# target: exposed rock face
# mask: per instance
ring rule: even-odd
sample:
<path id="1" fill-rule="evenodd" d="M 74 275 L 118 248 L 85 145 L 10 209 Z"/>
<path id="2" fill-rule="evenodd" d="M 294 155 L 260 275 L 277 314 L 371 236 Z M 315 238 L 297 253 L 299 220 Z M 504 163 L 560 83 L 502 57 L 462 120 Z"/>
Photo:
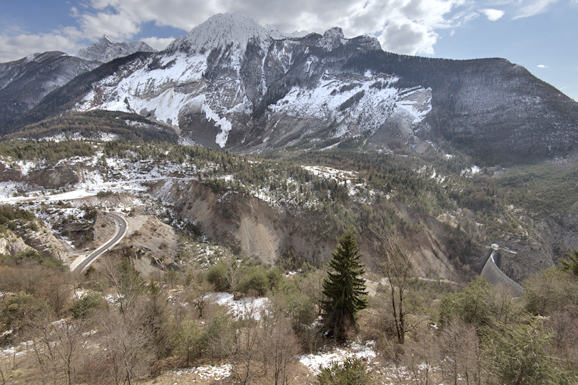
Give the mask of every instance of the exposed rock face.
<path id="1" fill-rule="evenodd" d="M 104 35 L 99 41 L 86 48 L 79 50 L 77 56 L 83 59 L 91 61 L 96 61 L 102 63 L 108 62 L 117 58 L 127 56 L 137 52 L 155 52 L 157 51 L 147 44 L 141 41 L 125 43 L 127 42 L 116 42 L 109 37 Z"/>
<path id="2" fill-rule="evenodd" d="M 386 122 L 391 126 L 402 126 L 405 141 L 414 134 L 413 130 L 431 109 L 431 90 L 421 87 L 400 89 L 394 85 L 399 79 L 393 76 L 368 72 L 357 73 L 342 70 L 347 59 L 364 51 L 379 50 L 380 46 L 375 38 L 365 37 L 346 39 L 339 28 L 334 28 L 321 35 L 313 34 L 297 39 L 274 39 L 267 31 L 245 15 L 216 15 L 171 44 L 164 53 L 130 63 L 121 69 L 127 75 L 120 77 L 109 77 L 100 81 L 78 106 L 80 110 L 99 108 L 124 110 L 143 114 L 179 128 L 183 137 L 203 145 L 216 148 L 229 148 L 241 151 L 277 148 L 306 137 L 317 138 L 346 137 L 375 134 Z"/>
<path id="3" fill-rule="evenodd" d="M 64 262 L 68 262 L 68 251 L 64 246 L 62 242 L 53 235 L 50 228 L 44 224 L 40 224 L 37 231 L 27 231 L 21 235 L 25 243 L 31 247 L 37 250 L 42 254 L 46 256 L 52 255 L 60 259 Z"/>
<path id="4" fill-rule="evenodd" d="M 448 142 L 489 163 L 526 161 L 529 156 L 551 156 L 577 148 L 578 104 L 534 77 L 525 69 L 502 59 L 460 61 L 418 58 L 384 53 L 375 38 L 365 37 L 346 39 L 339 28 L 330 29 L 322 35 L 310 34 L 302 38 L 274 38 L 271 33 L 242 14 L 214 16 L 171 44 L 165 52 L 125 65 L 122 76 L 113 75 L 101 80 L 77 107 L 81 110 L 94 108 L 117 109 L 144 114 L 179 128 L 183 137 L 202 145 L 239 151 L 261 151 L 333 138 L 341 139 L 358 136 L 369 139 L 373 145 L 391 147 L 399 145 L 423 149 L 424 139 L 437 144 Z"/>
<path id="5" fill-rule="evenodd" d="M 0 63 L 0 121 L 6 121 L 26 112 L 36 105 L 50 92 L 61 87 L 77 76 L 96 68 L 100 63 L 70 56 L 63 52 L 55 51 L 32 55 L 13 62 Z"/>
<path id="6" fill-rule="evenodd" d="M 12 255 L 28 251 L 34 251 L 34 249 L 27 245 L 22 239 L 11 232 L 8 233 L 0 237 L 0 254 L 7 255 Z"/>
<path id="7" fill-rule="evenodd" d="M 249 197 L 239 194 L 229 194 L 225 197 L 215 194 L 211 189 L 196 181 L 180 181 L 168 180 L 157 183 L 151 190 L 152 196 L 172 208 L 183 217 L 196 224 L 209 237 L 246 255 L 259 257 L 264 263 L 273 264 L 285 253 L 290 252 L 299 255 L 312 263 L 322 263 L 328 261 L 337 243 L 337 239 L 319 239 L 308 230 L 306 224 L 307 218 L 293 216 L 282 207 L 274 207 L 255 197 Z M 419 276 L 432 278 L 453 279 L 455 272 L 454 267 L 447 258 L 447 251 L 444 245 L 444 225 L 432 218 L 427 218 L 427 227 L 408 235 L 408 239 L 401 243 L 404 251 L 416 267 L 416 272 Z M 365 264 L 371 269 L 377 268 L 381 256 L 378 251 L 368 246 L 362 251 Z M 398 213 L 407 217 L 409 221 L 418 221 L 423 219 L 414 218 L 408 213 L 406 207 L 402 207 Z"/>

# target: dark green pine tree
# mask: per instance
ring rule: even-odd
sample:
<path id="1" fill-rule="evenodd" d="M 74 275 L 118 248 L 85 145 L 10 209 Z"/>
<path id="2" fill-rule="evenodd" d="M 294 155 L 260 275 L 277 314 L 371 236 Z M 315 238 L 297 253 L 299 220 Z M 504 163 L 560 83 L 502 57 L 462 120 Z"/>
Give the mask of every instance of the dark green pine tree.
<path id="1" fill-rule="evenodd" d="M 578 249 L 574 248 L 573 249 L 573 253 L 566 253 L 566 256 L 569 258 L 560 260 L 561 264 L 561 269 L 564 271 L 570 272 L 577 276 L 578 276 Z"/>
<path id="2" fill-rule="evenodd" d="M 323 314 L 323 323 L 324 329 L 328 336 L 341 340 L 346 339 L 349 332 L 356 328 L 356 315 L 358 311 L 367 307 L 367 295 L 364 277 L 365 270 L 360 260 L 360 251 L 353 233 L 350 229 L 340 240 L 338 245 L 332 254 L 332 259 L 328 262 L 329 269 L 323 285 L 324 300 L 320 301 Z"/>

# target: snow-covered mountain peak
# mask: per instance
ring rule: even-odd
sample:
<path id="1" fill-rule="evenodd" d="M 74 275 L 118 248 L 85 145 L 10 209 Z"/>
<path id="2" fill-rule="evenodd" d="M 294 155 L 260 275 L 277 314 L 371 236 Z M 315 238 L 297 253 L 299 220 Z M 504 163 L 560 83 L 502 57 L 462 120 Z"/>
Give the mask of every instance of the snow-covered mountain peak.
<path id="1" fill-rule="evenodd" d="M 155 52 L 155 50 L 147 44 L 141 41 L 127 43 L 123 42 L 117 42 L 113 40 L 105 34 L 101 39 L 90 46 L 79 50 L 77 56 L 84 59 L 98 61 L 104 63 L 120 57 L 127 56 L 136 52 Z"/>
<path id="2" fill-rule="evenodd" d="M 333 27 L 325 32 L 323 36 L 323 38 L 328 39 L 344 39 L 344 35 L 341 27 Z"/>
<path id="3" fill-rule="evenodd" d="M 167 49 L 170 51 L 178 50 L 198 53 L 203 52 L 209 52 L 215 48 L 223 48 L 232 44 L 241 50 L 244 51 L 249 41 L 253 39 L 264 42 L 271 38 L 267 30 L 256 22 L 251 18 L 241 13 L 230 13 L 214 15 L 206 21 L 192 29 L 188 35 L 180 37 L 171 44 Z"/>
<path id="4" fill-rule="evenodd" d="M 330 51 L 343 44 L 346 42 L 342 29 L 338 27 L 333 27 L 325 32 L 322 38 L 319 43 L 321 47 L 325 48 L 326 50 Z"/>

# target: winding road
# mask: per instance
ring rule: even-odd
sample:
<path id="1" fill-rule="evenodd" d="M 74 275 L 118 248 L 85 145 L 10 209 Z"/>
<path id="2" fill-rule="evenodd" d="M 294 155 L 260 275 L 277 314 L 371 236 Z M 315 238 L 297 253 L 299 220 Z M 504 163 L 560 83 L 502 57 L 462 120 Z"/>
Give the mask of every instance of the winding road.
<path id="1" fill-rule="evenodd" d="M 101 255 L 112 248 L 114 246 L 119 243 L 126 234 L 128 229 L 128 224 L 126 220 L 121 216 L 115 213 L 106 213 L 116 222 L 116 234 L 108 241 L 95 250 L 87 256 L 70 271 L 77 272 L 81 272 L 89 266 Z"/>

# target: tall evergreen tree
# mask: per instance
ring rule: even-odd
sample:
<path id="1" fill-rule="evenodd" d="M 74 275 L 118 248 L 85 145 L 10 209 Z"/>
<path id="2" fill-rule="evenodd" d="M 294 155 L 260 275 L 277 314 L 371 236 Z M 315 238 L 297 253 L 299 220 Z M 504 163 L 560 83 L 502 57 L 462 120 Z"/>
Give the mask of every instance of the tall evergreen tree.
<path id="1" fill-rule="evenodd" d="M 323 313 L 323 323 L 325 331 L 332 337 L 343 340 L 351 329 L 356 327 L 356 315 L 358 311 L 367 307 L 366 288 L 363 276 L 365 270 L 360 260 L 360 252 L 354 235 L 351 230 L 340 239 L 338 245 L 332 254 L 332 258 L 329 262 L 329 269 L 323 285 L 323 294 L 325 299 L 320 302 Z"/>

